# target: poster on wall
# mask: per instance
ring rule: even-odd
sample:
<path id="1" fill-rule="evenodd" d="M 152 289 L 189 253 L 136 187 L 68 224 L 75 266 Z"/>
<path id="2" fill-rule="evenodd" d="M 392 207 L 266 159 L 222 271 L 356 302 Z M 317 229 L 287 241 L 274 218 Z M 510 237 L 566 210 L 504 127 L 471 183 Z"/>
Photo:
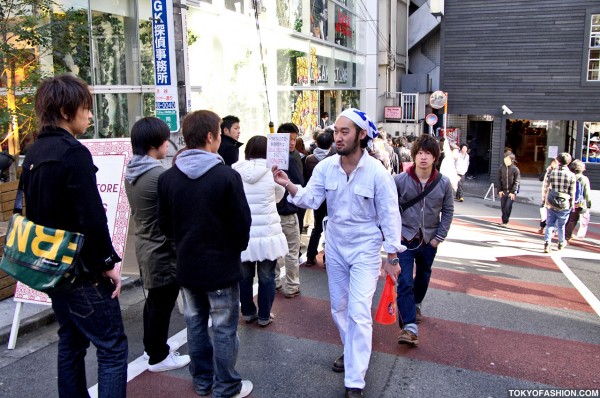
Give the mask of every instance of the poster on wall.
<path id="1" fill-rule="evenodd" d="M 125 168 L 132 155 L 130 139 L 103 139 L 81 140 L 80 142 L 90 150 L 94 163 L 99 170 L 96 175 L 97 185 L 108 221 L 109 231 L 114 248 L 119 256 L 123 259 L 128 230 L 130 210 L 124 187 Z M 18 282 L 15 289 L 14 301 L 41 304 L 51 304 L 51 300 L 48 295 L 33 289 L 24 284 Z M 121 263 L 116 265 L 120 272 Z"/>

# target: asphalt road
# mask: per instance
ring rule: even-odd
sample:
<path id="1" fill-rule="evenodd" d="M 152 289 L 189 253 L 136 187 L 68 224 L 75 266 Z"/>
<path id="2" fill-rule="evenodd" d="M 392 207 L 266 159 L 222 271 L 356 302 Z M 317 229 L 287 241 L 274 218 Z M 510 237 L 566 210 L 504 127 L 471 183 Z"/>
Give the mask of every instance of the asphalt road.
<path id="1" fill-rule="evenodd" d="M 429 290 L 423 305 L 424 320 L 420 326 L 420 347 L 411 348 L 397 344 L 398 326 L 374 325 L 373 349 L 365 393 L 368 397 L 507 397 L 509 389 L 600 388 L 600 307 L 599 249 L 600 231 L 598 220 L 593 218 L 587 240 L 574 243 L 561 252 L 543 253 L 543 238 L 538 233 L 538 207 L 516 203 L 508 229 L 500 226 L 498 203 L 468 197 L 464 203 L 457 203 L 454 222 L 447 240 L 439 248 Z M 320 262 L 314 268 L 301 268 L 302 295 L 291 300 L 277 294 L 273 310 L 277 318 L 268 328 L 239 324 L 240 348 L 237 367 L 242 377 L 252 380 L 255 386 L 251 398 L 300 397 L 343 397 L 343 375 L 331 372 L 331 362 L 343 351 L 330 315 L 326 275 Z M 17 350 L 0 349 L 0 397 L 56 397 L 56 328 L 54 324 L 19 337 Z M 145 371 L 142 359 L 142 313 L 144 296 L 140 287 L 123 294 L 121 301 L 130 351 L 128 397 L 196 397 L 187 368 L 156 374 Z M 95 351 L 90 348 L 87 358 L 87 379 L 93 396 L 96 378 Z M 171 334 L 185 341 L 185 322 L 176 309 L 172 315 Z M 373 312 L 377 305 L 383 285 L 383 278 L 374 299 Z M 179 351 L 187 353 L 186 344 Z"/>

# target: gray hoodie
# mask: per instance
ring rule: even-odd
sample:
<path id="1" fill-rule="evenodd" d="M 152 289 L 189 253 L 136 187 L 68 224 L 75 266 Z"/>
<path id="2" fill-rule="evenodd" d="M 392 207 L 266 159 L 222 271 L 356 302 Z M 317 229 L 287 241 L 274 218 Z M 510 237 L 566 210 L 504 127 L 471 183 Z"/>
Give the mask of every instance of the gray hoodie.
<path id="1" fill-rule="evenodd" d="M 219 154 L 197 149 L 188 149 L 188 150 L 181 152 L 176 159 L 175 163 L 179 170 L 185 174 L 189 179 L 196 179 L 202 176 L 215 166 L 222 163 L 224 164 L 223 158 Z"/>
<path id="2" fill-rule="evenodd" d="M 162 164 L 158 160 L 151 157 L 147 155 L 133 155 L 132 159 L 129 162 L 126 167 L 125 178 L 130 184 L 134 184 L 138 177 L 147 172 L 147 171 L 156 167 L 162 167 Z"/>

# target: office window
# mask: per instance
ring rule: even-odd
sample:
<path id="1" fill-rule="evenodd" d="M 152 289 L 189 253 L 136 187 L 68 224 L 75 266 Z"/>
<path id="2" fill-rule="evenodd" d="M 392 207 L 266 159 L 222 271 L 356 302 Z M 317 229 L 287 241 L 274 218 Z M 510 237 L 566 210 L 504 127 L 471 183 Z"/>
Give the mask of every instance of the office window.
<path id="1" fill-rule="evenodd" d="M 600 14 L 591 14 L 590 34 L 587 73 L 587 81 L 600 81 Z"/>

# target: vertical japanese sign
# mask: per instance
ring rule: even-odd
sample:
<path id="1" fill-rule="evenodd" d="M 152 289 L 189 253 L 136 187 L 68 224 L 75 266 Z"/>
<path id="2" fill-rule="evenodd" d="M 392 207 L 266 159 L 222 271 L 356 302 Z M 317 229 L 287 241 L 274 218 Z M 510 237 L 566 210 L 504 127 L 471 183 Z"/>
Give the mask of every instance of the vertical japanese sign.
<path id="1" fill-rule="evenodd" d="M 179 130 L 179 114 L 175 51 L 174 46 L 173 5 L 171 0 L 152 0 L 152 27 L 155 68 L 155 109 L 156 117 L 164 121 L 169 127 L 173 134 Z"/>

